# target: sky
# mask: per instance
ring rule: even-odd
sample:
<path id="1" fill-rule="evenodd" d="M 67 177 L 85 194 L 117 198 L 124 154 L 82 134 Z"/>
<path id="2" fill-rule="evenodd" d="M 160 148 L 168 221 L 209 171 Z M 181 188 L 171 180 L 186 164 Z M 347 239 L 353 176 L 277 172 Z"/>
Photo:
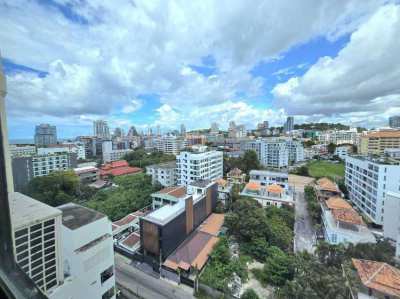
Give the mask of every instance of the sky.
<path id="1" fill-rule="evenodd" d="M 106 119 L 111 128 L 121 127 L 127 131 L 132 124 L 140 131 L 159 125 L 163 131 L 178 129 L 182 123 L 190 130 L 210 127 L 211 122 L 217 122 L 221 129 L 227 128 L 229 121 L 245 125 L 249 129 L 255 128 L 258 122 L 266 120 L 273 126 L 282 125 L 288 115 L 295 116 L 295 123 L 311 122 L 339 122 L 353 126 L 375 127 L 387 125 L 388 116 L 400 114 L 400 1 L 353 0 L 278 0 L 274 1 L 206 0 L 181 1 L 127 0 L 0 0 L 0 49 L 8 87 L 6 102 L 10 138 L 31 138 L 37 123 L 56 124 L 59 138 L 92 134 L 92 120 Z"/>

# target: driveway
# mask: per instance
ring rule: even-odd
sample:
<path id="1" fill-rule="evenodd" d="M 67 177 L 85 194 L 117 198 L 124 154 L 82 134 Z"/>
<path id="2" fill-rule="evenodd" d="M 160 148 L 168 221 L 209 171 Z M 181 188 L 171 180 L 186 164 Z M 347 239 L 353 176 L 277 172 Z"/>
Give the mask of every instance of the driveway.
<path id="1" fill-rule="evenodd" d="M 295 218 L 295 228 L 294 251 L 297 252 L 301 252 L 305 250 L 310 253 L 313 253 L 315 248 L 314 249 L 315 232 L 309 216 L 307 208 L 307 204 L 304 197 L 304 190 L 302 191 L 296 191 Z"/>

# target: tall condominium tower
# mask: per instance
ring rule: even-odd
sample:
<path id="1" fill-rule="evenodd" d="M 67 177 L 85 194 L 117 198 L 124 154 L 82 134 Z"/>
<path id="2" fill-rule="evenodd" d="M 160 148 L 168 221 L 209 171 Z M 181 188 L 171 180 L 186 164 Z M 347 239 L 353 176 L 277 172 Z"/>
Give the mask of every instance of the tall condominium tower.
<path id="1" fill-rule="evenodd" d="M 400 128 L 400 116 L 391 116 L 393 117 L 389 117 L 389 126 L 392 128 Z"/>
<path id="2" fill-rule="evenodd" d="M 48 145 L 57 143 L 57 137 L 56 126 L 53 126 L 49 124 L 41 124 L 37 126 L 36 125 L 34 140 L 36 145 L 39 146 Z"/>
<path id="3" fill-rule="evenodd" d="M 110 131 L 107 122 L 103 120 L 97 120 L 93 122 L 93 128 L 94 136 L 101 138 L 108 139 L 110 138 Z"/>

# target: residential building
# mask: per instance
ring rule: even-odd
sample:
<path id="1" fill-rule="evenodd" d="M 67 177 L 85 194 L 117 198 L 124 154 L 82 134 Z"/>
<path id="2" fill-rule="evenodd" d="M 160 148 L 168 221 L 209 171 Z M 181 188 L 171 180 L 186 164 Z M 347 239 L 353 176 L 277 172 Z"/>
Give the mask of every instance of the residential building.
<path id="1" fill-rule="evenodd" d="M 41 124 L 36 126 L 35 130 L 35 134 L 34 138 L 36 147 L 37 146 L 41 146 L 45 145 L 56 144 L 57 142 L 57 137 L 56 126 L 53 126 L 49 124 Z"/>
<path id="2" fill-rule="evenodd" d="M 233 185 L 231 185 L 228 181 L 223 179 L 224 178 L 219 178 L 221 179 L 217 179 L 216 182 L 218 186 L 218 199 L 222 201 L 225 205 L 227 201 L 229 201 L 232 195 L 232 189 Z"/>
<path id="3" fill-rule="evenodd" d="M 338 185 L 331 180 L 325 177 L 318 179 L 314 187 L 317 197 L 318 201 L 325 201 L 332 197 L 336 197 L 337 196 L 341 197 L 342 193 L 339 188 Z"/>
<path id="4" fill-rule="evenodd" d="M 259 182 L 261 186 L 266 186 L 276 184 L 288 191 L 289 190 L 288 173 L 286 172 L 281 172 L 265 170 L 251 170 L 249 174 L 250 178 L 250 181 L 257 182 Z"/>
<path id="5" fill-rule="evenodd" d="M 120 128 L 118 127 L 114 129 L 114 132 L 112 137 L 114 138 L 112 139 L 119 139 L 123 137 L 123 130 Z"/>
<path id="6" fill-rule="evenodd" d="M 321 202 L 322 215 L 321 216 L 324 226 L 324 231 L 325 241 L 331 244 L 346 244 L 351 243 L 355 244 L 362 243 L 375 243 L 376 241 L 374 236 L 365 224 L 361 217 L 352 207 L 349 203 L 340 197 L 336 196 L 337 197 L 332 197 L 325 201 Z"/>
<path id="7" fill-rule="evenodd" d="M 154 141 L 154 146 L 156 150 L 167 154 L 172 154 L 176 155 L 182 150 L 188 146 L 187 142 L 184 138 L 172 135 L 166 135 L 158 137 Z"/>
<path id="8" fill-rule="evenodd" d="M 114 259 L 114 255 L 112 231 L 112 223 L 105 215 L 98 212 L 73 203 L 70 203 L 57 207 L 62 213 L 63 262 L 65 277 L 72 277 L 75 293 L 65 298 L 92 298 L 111 299 L 116 297 L 115 290 Z"/>
<path id="9" fill-rule="evenodd" d="M 180 134 L 181 136 L 185 136 L 186 134 L 186 128 L 184 124 L 181 124 L 180 129 Z"/>
<path id="10" fill-rule="evenodd" d="M 176 203 L 183 198 L 187 196 L 187 191 L 186 187 L 182 186 L 171 186 L 173 187 L 168 187 L 160 190 L 152 194 L 151 193 L 152 201 L 152 209 L 154 210 L 159 208 L 165 205 L 172 205 Z"/>
<path id="11" fill-rule="evenodd" d="M 116 176 L 129 175 L 141 173 L 144 171 L 141 168 L 129 166 L 128 162 L 124 160 L 118 160 L 120 161 L 115 161 L 107 163 L 101 166 L 100 171 L 100 177 L 103 178 L 107 178 L 110 176 L 114 177 Z"/>
<path id="12" fill-rule="evenodd" d="M 346 158 L 345 173 L 345 183 L 349 193 L 349 198 L 353 204 L 369 218 L 374 224 L 382 225 L 385 206 L 386 193 L 390 191 L 397 192 L 400 190 L 400 166 L 399 162 L 393 162 L 383 158 L 376 159 L 371 157 L 361 156 L 349 156 Z"/>
<path id="13" fill-rule="evenodd" d="M 386 195 L 385 204 L 385 212 L 383 216 L 384 218 L 383 225 L 383 229 L 384 237 L 393 240 L 396 244 L 396 258 L 400 259 L 400 192 L 393 192 L 389 191 Z"/>
<path id="14" fill-rule="evenodd" d="M 247 136 L 247 134 L 246 129 L 244 125 L 236 125 L 234 121 L 231 121 L 229 124 L 228 133 L 228 137 L 231 138 L 242 138 Z"/>
<path id="15" fill-rule="evenodd" d="M 400 116 L 391 116 L 393 117 L 389 117 L 389 126 L 392 128 L 400 128 Z"/>
<path id="16" fill-rule="evenodd" d="M 85 166 L 87 167 L 82 167 L 74 168 L 74 172 L 79 178 L 81 183 L 85 184 L 89 184 L 94 182 L 100 179 L 100 171 L 97 167 L 89 166 Z"/>
<path id="17" fill-rule="evenodd" d="M 62 255 L 62 245 L 61 230 L 62 212 L 58 209 L 49 206 L 20 193 L 15 192 L 9 194 L 10 214 L 13 230 L 14 254 L 17 263 L 21 268 L 46 295 L 50 296 L 54 290 L 62 284 L 64 280 L 64 269 Z"/>
<path id="18" fill-rule="evenodd" d="M 263 121 L 262 123 L 258 123 L 257 126 L 257 130 L 264 130 L 269 128 L 269 124 L 268 121 Z"/>
<path id="19" fill-rule="evenodd" d="M 294 117 L 290 116 L 288 116 L 286 121 L 284 125 L 284 132 L 286 133 L 290 132 L 294 130 Z"/>
<path id="20" fill-rule="evenodd" d="M 184 151 L 176 156 L 177 170 L 177 184 L 185 186 L 195 181 L 202 180 L 214 180 L 223 177 L 223 153 L 219 151 L 208 151 L 201 149 L 196 152 L 192 152 Z"/>
<path id="21" fill-rule="evenodd" d="M 127 136 L 128 137 L 132 137 L 137 136 L 139 135 L 135 127 L 136 126 L 131 126 L 128 131 Z"/>
<path id="22" fill-rule="evenodd" d="M 14 180 L 14 187 L 16 191 L 21 191 L 28 183 L 32 178 L 47 175 L 54 171 L 63 171 L 77 167 L 77 157 L 75 153 L 70 153 L 63 152 L 59 153 L 45 155 L 39 155 L 20 157 L 16 157 L 12 159 L 12 169 Z"/>
<path id="23" fill-rule="evenodd" d="M 36 146 L 32 145 L 17 145 L 11 144 L 9 148 L 10 148 L 10 152 L 11 158 L 25 156 L 35 155 L 36 153 Z"/>
<path id="24" fill-rule="evenodd" d="M 399 286 L 400 276 L 400 270 L 386 263 L 359 259 L 352 259 L 352 263 L 356 270 L 360 281 L 357 285 L 361 285 L 361 288 L 357 289 L 357 298 L 364 299 L 394 299 L 400 297 L 400 290 Z"/>
<path id="25" fill-rule="evenodd" d="M 141 245 L 143 252 L 146 261 L 154 265 L 159 264 L 160 260 L 164 261 L 212 212 L 215 208 L 217 203 L 217 184 L 208 180 L 194 182 L 186 188 L 186 194 L 183 194 L 184 187 L 172 190 L 172 186 L 158 193 L 157 197 L 165 196 L 161 194 L 169 194 L 168 198 L 174 198 L 173 201 L 177 198 L 177 202 L 164 205 L 160 208 L 146 215 L 140 219 L 140 231 Z"/>
<path id="26" fill-rule="evenodd" d="M 175 186 L 177 181 L 176 176 L 176 161 L 173 161 L 169 162 L 151 165 L 146 167 L 146 174 L 151 175 L 152 179 L 152 183 L 154 184 L 158 182 L 160 184 L 164 187 Z"/>
<path id="27" fill-rule="evenodd" d="M 111 137 L 109 128 L 107 122 L 103 120 L 97 120 L 93 122 L 93 132 L 95 137 L 106 139 L 110 139 L 110 137 Z"/>
<path id="28" fill-rule="evenodd" d="M 296 163 L 301 162 L 305 160 L 304 153 L 304 148 L 302 142 L 300 141 L 289 138 L 285 140 L 286 145 L 288 149 L 288 153 L 289 163 Z"/>
<path id="29" fill-rule="evenodd" d="M 237 168 L 234 168 L 228 172 L 227 175 L 227 179 L 230 184 L 241 184 L 245 183 L 246 178 L 246 174 L 241 171 L 241 170 Z"/>
<path id="30" fill-rule="evenodd" d="M 258 201 L 261 205 L 265 206 L 269 206 L 271 205 L 279 207 L 283 205 L 287 205 L 291 206 L 295 204 L 293 193 L 289 190 L 285 190 L 284 188 L 277 184 L 266 185 L 262 185 L 262 182 L 257 180 L 250 180 L 240 194 L 242 196 L 250 197 Z"/>
<path id="31" fill-rule="evenodd" d="M 214 122 L 211 124 L 210 133 L 211 134 L 219 134 L 219 128 L 218 123 Z"/>
<path id="32" fill-rule="evenodd" d="M 113 149 L 113 145 L 112 141 L 103 141 L 102 146 L 102 152 L 103 162 L 105 163 L 119 160 L 125 157 L 125 155 L 133 151 L 132 149 Z"/>
<path id="33" fill-rule="evenodd" d="M 326 144 L 333 143 L 337 145 L 344 144 L 357 144 L 358 142 L 358 137 L 359 135 L 356 128 L 352 128 L 348 130 L 332 130 L 324 132 L 321 132 L 318 137 L 319 141 Z"/>
<path id="34" fill-rule="evenodd" d="M 264 166 L 276 168 L 283 168 L 288 167 L 289 163 L 289 150 L 284 140 L 277 138 L 267 138 L 265 139 L 258 139 L 253 141 L 243 142 L 242 147 L 243 151 L 254 150 L 257 154 L 260 163 Z"/>
<path id="35" fill-rule="evenodd" d="M 380 155 L 384 155 L 385 149 L 400 149 L 400 130 L 383 130 L 381 131 L 377 131 L 368 133 L 365 135 L 361 136 L 360 147 L 360 154 L 364 155 L 371 154 Z"/>
<path id="36" fill-rule="evenodd" d="M 400 160 L 400 148 L 385 148 L 384 150 L 384 154 L 385 156 L 396 160 Z"/>
<path id="37" fill-rule="evenodd" d="M 98 138 L 93 136 L 80 136 L 76 138 L 77 141 L 83 145 L 85 152 L 85 158 L 90 158 L 98 156 L 96 155 L 101 155 L 101 148 L 102 143 L 101 139 Z M 100 148 L 97 145 L 98 142 L 100 144 Z M 99 153 L 96 149 L 100 149 Z"/>
<path id="38" fill-rule="evenodd" d="M 341 146 L 337 146 L 335 149 L 334 155 L 338 156 L 340 159 L 345 160 L 345 159 L 352 151 L 351 147 L 350 146 L 342 145 Z"/>
<path id="39" fill-rule="evenodd" d="M 82 143 L 69 143 L 65 144 L 56 144 L 48 145 L 45 147 L 38 147 L 37 150 L 38 155 L 49 155 L 53 154 L 66 152 L 69 153 L 74 153 L 77 155 L 77 159 L 82 159 L 82 160 L 86 159 L 85 148 L 84 144 Z"/>

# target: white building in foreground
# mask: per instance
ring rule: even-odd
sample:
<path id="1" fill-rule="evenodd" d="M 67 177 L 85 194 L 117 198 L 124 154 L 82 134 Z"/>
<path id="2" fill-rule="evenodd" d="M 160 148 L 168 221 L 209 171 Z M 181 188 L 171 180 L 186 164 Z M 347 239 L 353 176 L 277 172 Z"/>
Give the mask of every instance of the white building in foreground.
<path id="1" fill-rule="evenodd" d="M 195 181 L 202 180 L 215 180 L 223 177 L 223 152 L 219 151 L 206 151 L 204 147 L 200 147 L 198 152 L 192 152 L 186 151 L 182 152 L 176 157 L 177 169 L 177 184 L 185 186 Z"/>
<path id="2" fill-rule="evenodd" d="M 47 297 L 51 299 L 75 299 L 84 298 L 107 299 L 115 298 L 114 256 L 111 223 L 105 215 L 75 204 L 69 204 L 54 208 L 22 194 L 16 192 L 10 194 L 10 206 L 11 218 L 14 234 L 14 252 L 16 261 Z"/>
<path id="3" fill-rule="evenodd" d="M 345 173 L 345 183 L 349 193 L 349 198 L 353 204 L 369 218 L 373 222 L 379 225 L 383 225 L 385 208 L 385 202 L 387 191 L 398 192 L 400 187 L 400 167 L 399 163 L 395 163 L 383 158 L 376 159 L 362 156 L 349 156 L 346 158 Z"/>
<path id="4" fill-rule="evenodd" d="M 146 174 L 151 175 L 152 177 L 152 183 L 154 184 L 158 182 L 159 183 L 164 187 L 167 187 L 176 185 L 176 161 L 173 161 L 169 162 L 157 164 L 146 166 Z"/>
<path id="5" fill-rule="evenodd" d="M 385 205 L 384 221 L 383 225 L 384 237 L 392 240 L 396 242 L 396 257 L 400 260 L 400 192 L 387 192 L 386 196 Z"/>

